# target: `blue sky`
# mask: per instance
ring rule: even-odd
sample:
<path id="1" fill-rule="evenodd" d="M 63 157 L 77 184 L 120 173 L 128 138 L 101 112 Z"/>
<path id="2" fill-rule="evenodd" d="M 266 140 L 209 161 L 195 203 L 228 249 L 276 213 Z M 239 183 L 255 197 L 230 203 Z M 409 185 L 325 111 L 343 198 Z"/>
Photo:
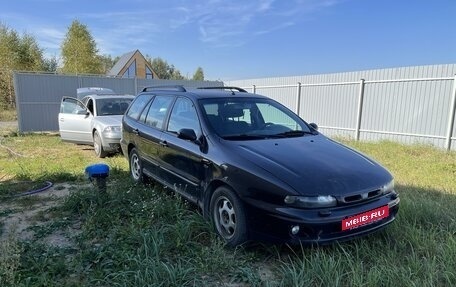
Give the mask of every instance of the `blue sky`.
<path id="1" fill-rule="evenodd" d="M 456 0 L 291 0 L 195 0 L 191 1 L 177 0 L 158 1 L 154 0 L 115 0 L 109 1 L 83 0 L 0 1 L 0 22 L 19 32 L 33 34 L 46 54 L 59 56 L 60 46 L 71 22 L 76 19 L 86 25 L 96 41 L 100 53 L 115 56 L 137 49 L 152 57 L 160 57 L 175 65 L 183 74 L 191 77 L 198 66 L 202 67 L 208 80 L 225 80 L 330 73 L 405 66 L 456 63 Z"/>

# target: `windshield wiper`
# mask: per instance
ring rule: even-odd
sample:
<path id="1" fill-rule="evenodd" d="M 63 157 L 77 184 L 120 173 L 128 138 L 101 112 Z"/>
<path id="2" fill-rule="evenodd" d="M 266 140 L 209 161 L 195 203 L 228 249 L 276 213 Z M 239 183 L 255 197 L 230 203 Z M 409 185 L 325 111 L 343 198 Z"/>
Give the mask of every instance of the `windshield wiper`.
<path id="1" fill-rule="evenodd" d="M 314 135 L 316 134 L 310 131 L 294 130 L 289 131 L 275 134 L 239 134 L 222 136 L 223 139 L 228 140 L 249 140 L 278 138 L 299 137 L 300 137 L 306 134 Z"/>
<path id="2" fill-rule="evenodd" d="M 310 131 L 296 130 L 292 130 L 290 131 L 284 132 L 272 135 L 270 136 L 279 137 L 300 137 L 306 134 L 314 135 L 316 133 L 314 133 Z"/>
<path id="3" fill-rule="evenodd" d="M 246 134 L 238 134 L 234 135 L 230 135 L 222 136 L 223 139 L 228 140 L 251 140 L 260 139 L 264 139 L 268 137 L 267 135 L 263 135 L 253 134 L 252 135 Z"/>

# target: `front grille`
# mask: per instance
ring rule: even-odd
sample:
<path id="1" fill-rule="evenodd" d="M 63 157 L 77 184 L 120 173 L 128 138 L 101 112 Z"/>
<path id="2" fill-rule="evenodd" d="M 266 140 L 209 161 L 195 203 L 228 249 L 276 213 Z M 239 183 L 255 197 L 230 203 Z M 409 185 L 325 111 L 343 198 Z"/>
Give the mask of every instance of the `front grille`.
<path id="1" fill-rule="evenodd" d="M 380 189 L 372 191 L 356 194 L 343 197 L 342 196 L 339 200 L 343 203 L 348 204 L 355 203 L 371 199 L 377 197 L 381 195 L 381 191 Z"/>

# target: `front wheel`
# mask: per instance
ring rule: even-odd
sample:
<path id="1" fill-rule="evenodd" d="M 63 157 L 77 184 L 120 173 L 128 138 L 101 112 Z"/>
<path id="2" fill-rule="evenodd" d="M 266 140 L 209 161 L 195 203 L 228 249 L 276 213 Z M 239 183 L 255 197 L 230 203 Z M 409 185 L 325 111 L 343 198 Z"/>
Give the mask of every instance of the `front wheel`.
<path id="1" fill-rule="evenodd" d="M 211 219 L 219 236 L 225 241 L 227 245 L 234 247 L 243 243 L 247 240 L 247 234 L 245 214 L 242 203 L 235 193 L 227 187 L 222 186 L 216 189 L 211 199 L 210 207 Z"/>
<path id="2" fill-rule="evenodd" d="M 102 158 L 106 157 L 107 153 L 103 148 L 101 139 L 99 135 L 98 131 L 95 131 L 93 136 L 94 148 L 95 153 L 97 157 Z"/>

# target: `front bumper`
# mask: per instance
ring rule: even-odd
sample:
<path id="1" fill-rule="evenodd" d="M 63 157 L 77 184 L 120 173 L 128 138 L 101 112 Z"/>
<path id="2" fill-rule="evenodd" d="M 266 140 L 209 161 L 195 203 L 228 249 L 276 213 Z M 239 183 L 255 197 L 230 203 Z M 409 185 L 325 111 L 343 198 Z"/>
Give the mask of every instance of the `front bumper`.
<path id="1" fill-rule="evenodd" d="M 121 133 L 119 132 L 103 132 L 102 135 L 102 139 L 103 149 L 106 151 L 120 151 L 120 147 Z"/>
<path id="2" fill-rule="evenodd" d="M 393 192 L 370 201 L 354 205 L 338 207 L 327 209 L 302 209 L 280 206 L 273 207 L 269 205 L 247 202 L 248 208 L 248 216 L 249 226 L 251 226 L 250 235 L 252 239 L 276 242 L 283 242 L 293 244 L 325 244 L 337 241 L 343 241 L 369 234 L 383 228 L 394 221 L 398 212 L 400 199 L 396 193 Z M 383 206 L 388 206 L 389 210 L 389 215 L 383 219 L 351 229 L 342 231 L 342 221 L 350 217 L 372 210 L 376 209 Z M 292 234 L 291 229 L 295 226 L 299 226 L 299 233 Z"/>

